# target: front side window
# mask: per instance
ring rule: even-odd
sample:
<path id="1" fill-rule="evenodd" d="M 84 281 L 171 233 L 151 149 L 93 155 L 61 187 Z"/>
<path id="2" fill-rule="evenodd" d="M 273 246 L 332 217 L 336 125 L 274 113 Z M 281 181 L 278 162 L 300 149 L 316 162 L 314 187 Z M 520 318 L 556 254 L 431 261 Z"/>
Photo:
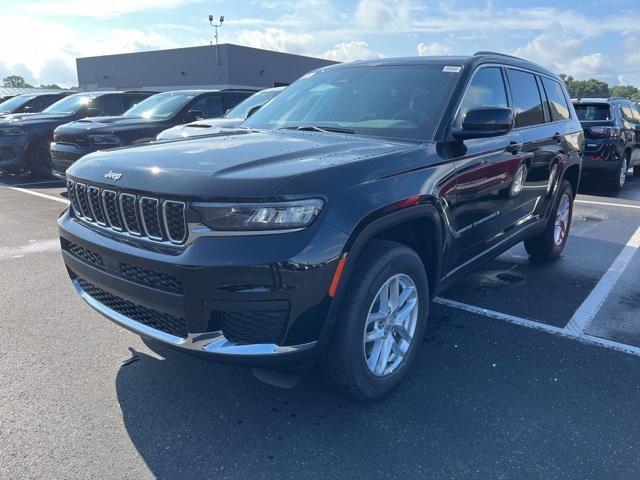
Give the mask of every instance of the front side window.
<path id="1" fill-rule="evenodd" d="M 565 120 L 570 118 L 569 108 L 562 86 L 557 82 L 548 78 L 543 77 L 542 82 L 547 95 L 550 113 L 551 113 L 551 120 L 554 121 Z"/>
<path id="2" fill-rule="evenodd" d="M 544 113 L 540 94 L 534 74 L 518 70 L 508 69 L 508 76 L 514 107 L 516 123 L 516 127 L 524 127 L 541 124 L 545 122 Z"/>
<path id="3" fill-rule="evenodd" d="M 221 96 L 217 95 L 212 96 L 206 96 L 199 99 L 190 106 L 190 110 L 194 110 L 202 112 L 203 118 L 213 118 L 220 117 L 224 112 Z"/>
<path id="4" fill-rule="evenodd" d="M 159 119 L 166 119 L 170 118 L 182 109 L 187 103 L 193 99 L 195 95 L 176 92 L 168 92 L 154 95 L 147 98 L 125 112 L 122 116 L 129 117 L 137 117 Z"/>
<path id="5" fill-rule="evenodd" d="M 280 92 L 271 90 L 272 91 L 267 90 L 256 93 L 239 103 L 229 111 L 226 113 L 225 118 L 234 119 L 246 119 L 249 111 L 256 106 L 264 104 Z"/>
<path id="6" fill-rule="evenodd" d="M 10 113 L 15 112 L 32 99 L 34 98 L 34 96 L 26 95 L 19 95 L 0 103 L 0 113 Z"/>
<path id="7" fill-rule="evenodd" d="M 125 105 L 123 100 L 121 96 L 117 95 L 106 95 L 98 98 L 94 103 L 94 108 L 98 109 L 101 115 L 114 116 L 120 115 L 126 110 Z"/>
<path id="8" fill-rule="evenodd" d="M 469 110 L 473 108 L 484 107 L 508 107 L 506 90 L 503 77 L 500 68 L 494 67 L 479 69 L 471 81 L 461 105 L 456 124 L 461 127 L 464 117 Z"/>
<path id="9" fill-rule="evenodd" d="M 622 115 L 624 119 L 625 120 L 629 122 L 634 122 L 633 114 L 632 113 L 631 106 L 629 105 L 622 105 L 621 108 Z"/>

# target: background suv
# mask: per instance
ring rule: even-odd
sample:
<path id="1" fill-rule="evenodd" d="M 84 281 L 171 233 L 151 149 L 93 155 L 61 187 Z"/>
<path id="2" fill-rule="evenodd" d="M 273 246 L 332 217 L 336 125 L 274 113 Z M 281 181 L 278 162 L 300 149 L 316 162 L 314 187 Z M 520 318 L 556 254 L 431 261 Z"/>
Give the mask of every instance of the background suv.
<path id="1" fill-rule="evenodd" d="M 566 244 L 580 173 L 583 133 L 562 82 L 552 72 L 522 59 L 482 52 L 470 57 L 427 57 L 362 61 L 322 68 L 302 77 L 244 122 L 245 128 L 213 136 L 150 144 L 90 154 L 68 169 L 67 182 L 71 208 L 58 219 L 63 258 L 76 291 L 92 307 L 123 327 L 186 352 L 214 360 L 266 366 L 319 360 L 328 379 L 346 394 L 365 401 L 382 397 L 404 377 L 422 341 L 429 312 L 429 299 L 482 262 L 523 241 L 532 258 L 557 259 Z"/>
<path id="2" fill-rule="evenodd" d="M 74 92 L 59 92 L 57 93 L 47 93 L 25 94 L 19 95 L 0 103 L 0 115 L 5 116 L 3 115 L 14 113 L 35 113 L 40 112 L 52 104 L 65 97 L 73 93 Z"/>
<path id="3" fill-rule="evenodd" d="M 213 118 L 190 123 L 185 125 L 180 125 L 170 128 L 159 133 L 155 139 L 159 141 L 176 139 L 195 136 L 205 135 L 219 132 L 221 128 L 233 128 L 237 127 L 245 120 L 285 88 L 286 87 L 276 87 L 257 92 L 244 100 L 228 111 L 221 118 Z"/>
<path id="4" fill-rule="evenodd" d="M 640 114 L 633 103 L 623 98 L 610 98 L 606 99 L 590 98 L 573 99 L 574 107 L 584 129 L 586 141 L 583 164 L 584 177 L 593 176 L 603 179 L 607 188 L 614 193 L 620 192 L 626 180 L 627 171 L 630 167 L 634 167 L 634 175 L 640 175 Z"/>
<path id="5" fill-rule="evenodd" d="M 54 175 L 64 178 L 64 173 L 71 164 L 84 155 L 97 150 L 153 141 L 158 133 L 169 127 L 201 119 L 221 116 L 227 110 L 255 92 L 247 90 L 183 90 L 160 93 L 148 98 L 119 116 L 88 118 L 69 123 L 58 127 L 54 133 L 54 143 L 50 144 Z"/>
<path id="6" fill-rule="evenodd" d="M 62 124 L 85 117 L 101 115 L 119 115 L 135 104 L 153 94 L 153 92 L 111 92 L 94 92 L 78 93 L 64 98 L 51 105 L 38 114 L 12 114 L 0 119 L 0 170 L 23 171 L 29 171 L 36 176 L 49 176 L 51 171 L 51 162 L 49 150 L 55 128 Z"/>

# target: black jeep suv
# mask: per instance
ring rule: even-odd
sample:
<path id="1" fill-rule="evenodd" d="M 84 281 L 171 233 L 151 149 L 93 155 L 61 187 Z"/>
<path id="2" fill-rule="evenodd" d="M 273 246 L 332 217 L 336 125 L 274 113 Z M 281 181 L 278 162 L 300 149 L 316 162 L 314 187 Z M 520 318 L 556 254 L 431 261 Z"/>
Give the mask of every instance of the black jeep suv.
<path id="1" fill-rule="evenodd" d="M 139 103 L 120 116 L 86 118 L 60 126 L 54 131 L 54 141 L 51 145 L 51 154 L 54 176 L 64 178 L 64 173 L 71 164 L 84 155 L 99 150 L 153 141 L 157 134 L 168 128 L 200 119 L 218 117 L 241 101 L 255 93 L 253 90 L 181 90 L 155 94 Z"/>
<path id="2" fill-rule="evenodd" d="M 50 92 L 48 93 L 35 93 L 18 95 L 0 103 L 0 116 L 4 116 L 8 114 L 17 113 L 35 113 L 40 112 L 52 104 L 67 96 L 75 92 Z"/>
<path id="3" fill-rule="evenodd" d="M 153 94 L 153 92 L 111 92 L 93 92 L 79 93 L 63 98 L 46 108 L 40 113 L 12 114 L 0 119 L 0 170 L 21 171 L 29 171 L 36 176 L 49 176 L 51 171 L 51 162 L 49 150 L 55 128 L 62 124 L 85 117 L 101 115 L 119 115 L 135 104 Z"/>
<path id="4" fill-rule="evenodd" d="M 628 168 L 634 167 L 634 175 L 640 175 L 640 115 L 632 102 L 622 98 L 610 98 L 606 99 L 590 98 L 573 99 L 573 104 L 577 115 L 584 129 L 586 142 L 583 163 L 585 179 L 591 176 L 604 180 L 608 189 L 614 193 L 620 192 L 625 183 Z"/>
<path id="5" fill-rule="evenodd" d="M 357 399 L 379 399 L 403 378 L 418 350 L 428 317 L 429 299 L 474 267 L 523 240 L 532 258 L 558 258 L 566 243 L 580 174 L 583 132 L 562 82 L 548 70 L 524 60 L 492 53 L 480 53 L 470 57 L 430 57 L 361 61 L 322 68 L 302 77 L 246 121 L 243 129 L 206 137 L 172 141 L 91 154 L 76 162 L 66 173 L 71 208 L 59 219 L 62 253 L 75 289 L 89 305 L 116 323 L 140 335 L 210 359 L 264 366 L 291 365 L 318 359 L 330 380 Z"/>

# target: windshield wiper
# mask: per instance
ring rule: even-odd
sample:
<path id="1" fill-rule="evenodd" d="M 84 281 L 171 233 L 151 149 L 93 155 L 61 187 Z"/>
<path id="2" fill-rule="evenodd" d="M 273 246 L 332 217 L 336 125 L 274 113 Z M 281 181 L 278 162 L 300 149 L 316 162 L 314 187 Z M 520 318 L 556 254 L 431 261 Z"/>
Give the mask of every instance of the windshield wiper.
<path id="1" fill-rule="evenodd" d="M 294 126 L 281 128 L 281 130 L 286 130 L 309 131 L 313 131 L 326 133 L 327 132 L 342 133 L 349 134 L 353 134 L 356 132 L 351 129 L 337 127 L 323 126 L 322 127 L 314 125 L 304 125 L 295 127 Z"/>

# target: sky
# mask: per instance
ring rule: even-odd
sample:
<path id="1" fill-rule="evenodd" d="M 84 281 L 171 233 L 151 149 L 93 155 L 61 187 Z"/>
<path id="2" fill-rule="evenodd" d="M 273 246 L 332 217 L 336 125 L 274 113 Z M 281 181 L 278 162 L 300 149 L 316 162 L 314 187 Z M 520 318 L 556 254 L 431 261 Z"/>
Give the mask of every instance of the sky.
<path id="1" fill-rule="evenodd" d="M 561 0 L 513 1 L 493 0 L 233 0 L 0 0 L 0 78 L 10 74 L 22 75 L 31 84 L 54 83 L 67 87 L 77 85 L 75 58 L 79 57 L 201 45 L 207 45 L 213 38 L 213 29 L 209 26 L 208 15 L 226 16 L 219 41 L 342 61 L 383 57 L 427 55 L 471 54 L 478 50 L 492 50 L 520 56 L 544 65 L 557 73 L 565 73 L 580 79 L 593 77 L 615 84 L 631 84 L 640 88 L 640 2 L 636 0 Z"/>

